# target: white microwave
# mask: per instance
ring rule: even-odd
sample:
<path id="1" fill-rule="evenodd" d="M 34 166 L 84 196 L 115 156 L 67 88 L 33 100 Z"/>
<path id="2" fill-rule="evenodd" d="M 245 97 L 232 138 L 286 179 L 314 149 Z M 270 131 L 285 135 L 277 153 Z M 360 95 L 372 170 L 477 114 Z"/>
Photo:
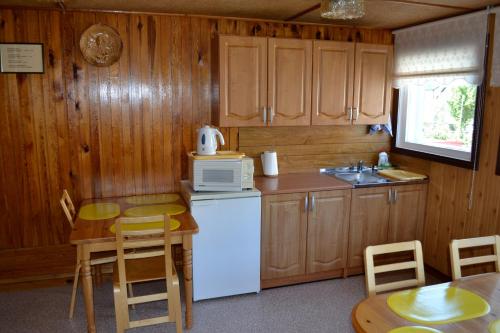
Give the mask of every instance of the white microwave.
<path id="1" fill-rule="evenodd" d="M 189 155 L 189 182 L 195 191 L 241 191 L 245 189 L 252 189 L 254 186 L 253 178 L 254 170 L 253 159 L 248 157 L 244 157 L 240 159 L 195 159 Z"/>

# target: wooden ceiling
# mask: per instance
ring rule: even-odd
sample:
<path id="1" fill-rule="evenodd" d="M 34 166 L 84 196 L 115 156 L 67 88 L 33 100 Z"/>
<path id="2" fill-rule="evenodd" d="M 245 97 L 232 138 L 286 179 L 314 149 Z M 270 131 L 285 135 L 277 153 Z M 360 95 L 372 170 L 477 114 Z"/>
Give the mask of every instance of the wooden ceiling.
<path id="1" fill-rule="evenodd" d="M 268 0 L 158 0 L 150 1 L 134 0 L 0 0 L 0 5 L 9 6 L 50 7 L 56 7 L 68 9 L 83 9 L 144 12 L 160 12 L 178 14 L 188 14 L 231 17 L 311 23 L 342 25 L 353 25 L 363 27 L 393 29 L 466 13 L 485 8 L 487 5 L 500 5 L 500 0 L 365 0 L 366 14 L 363 18 L 355 20 L 328 20 L 320 18 L 319 5 L 319 0 L 282 0 L 278 1 Z"/>

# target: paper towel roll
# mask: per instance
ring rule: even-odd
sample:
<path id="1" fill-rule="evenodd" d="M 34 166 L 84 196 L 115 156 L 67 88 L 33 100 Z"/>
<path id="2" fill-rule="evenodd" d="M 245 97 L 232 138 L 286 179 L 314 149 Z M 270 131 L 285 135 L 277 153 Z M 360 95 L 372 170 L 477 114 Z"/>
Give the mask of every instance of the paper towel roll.
<path id="1" fill-rule="evenodd" d="M 261 154 L 261 157 L 263 172 L 265 176 L 276 176 L 278 175 L 278 171 L 277 154 L 275 151 L 265 151 L 265 152 Z"/>

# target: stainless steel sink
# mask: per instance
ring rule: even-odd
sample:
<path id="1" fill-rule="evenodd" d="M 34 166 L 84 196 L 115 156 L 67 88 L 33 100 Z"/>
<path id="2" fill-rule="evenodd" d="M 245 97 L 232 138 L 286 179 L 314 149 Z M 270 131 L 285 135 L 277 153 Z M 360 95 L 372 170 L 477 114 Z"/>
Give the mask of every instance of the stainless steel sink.
<path id="1" fill-rule="evenodd" d="M 320 172 L 328 175 L 333 176 L 341 180 L 351 183 L 355 187 L 360 187 L 381 184 L 387 183 L 391 183 L 391 180 L 381 176 L 377 174 L 377 172 L 368 167 L 363 167 L 361 172 L 357 172 L 356 168 L 350 167 L 336 167 L 334 168 L 324 168 L 320 169 Z"/>
<path id="2" fill-rule="evenodd" d="M 320 173 L 322 173 L 332 175 L 340 173 L 356 173 L 358 172 L 356 167 L 355 166 L 352 166 L 348 167 L 342 167 L 322 168 L 320 169 Z M 369 167 L 363 166 L 361 170 L 362 173 L 371 172 L 371 168 Z"/>
<path id="3" fill-rule="evenodd" d="M 353 184 L 354 186 L 359 185 L 367 185 L 387 183 L 391 181 L 374 173 L 368 172 L 363 172 L 361 173 L 338 173 L 332 174 L 337 178 Z"/>

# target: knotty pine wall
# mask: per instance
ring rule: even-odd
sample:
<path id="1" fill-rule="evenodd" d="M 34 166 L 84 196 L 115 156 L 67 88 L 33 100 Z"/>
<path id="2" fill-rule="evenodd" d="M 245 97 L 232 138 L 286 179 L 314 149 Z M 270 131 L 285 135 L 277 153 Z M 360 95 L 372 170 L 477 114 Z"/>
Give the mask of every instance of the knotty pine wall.
<path id="1" fill-rule="evenodd" d="M 0 74 L 0 281 L 32 275 L 58 276 L 71 272 L 74 261 L 74 249 L 67 244 L 70 229 L 62 214 L 58 200 L 63 189 L 67 188 L 76 202 L 85 198 L 176 191 L 179 180 L 186 177 L 186 153 L 195 147 L 196 129 L 210 120 L 211 38 L 219 34 L 250 35 L 380 43 L 392 43 L 390 31 L 273 23 L 269 22 L 180 16 L 44 10 L 21 10 L 0 8 L 0 42 L 40 42 L 44 44 L 45 75 Z M 352 148 L 359 157 L 373 160 L 380 149 L 388 148 L 388 138 L 384 136 L 369 137 L 363 127 L 346 127 L 275 129 L 223 129 L 229 142 L 225 148 L 241 148 L 256 156 L 272 142 L 254 139 L 258 137 L 272 138 L 281 156 L 282 170 L 289 172 L 314 168 L 318 165 L 343 161 Z M 119 61 L 110 67 L 99 68 L 85 63 L 79 50 L 79 37 L 85 29 L 98 21 L 110 25 L 120 33 L 123 41 L 123 53 Z M 299 161 L 300 154 L 307 155 L 307 161 Z"/>

